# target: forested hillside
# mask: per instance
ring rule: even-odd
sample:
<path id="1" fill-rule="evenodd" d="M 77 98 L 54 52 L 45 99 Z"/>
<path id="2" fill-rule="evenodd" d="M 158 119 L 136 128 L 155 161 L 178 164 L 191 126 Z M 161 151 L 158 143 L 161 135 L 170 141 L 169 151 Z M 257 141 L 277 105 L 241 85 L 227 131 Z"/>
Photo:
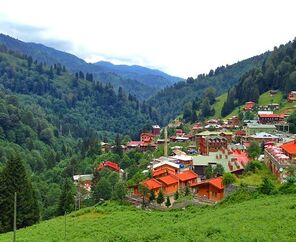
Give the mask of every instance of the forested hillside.
<path id="1" fill-rule="evenodd" d="M 243 74 L 256 66 L 260 66 L 268 55 L 268 53 L 266 53 L 237 63 L 232 65 L 222 66 L 210 71 L 207 75 L 203 74 L 199 75 L 196 79 L 192 78 L 188 78 L 186 82 L 181 82 L 174 84 L 174 86 L 165 88 L 156 95 L 149 99 L 147 103 L 155 108 L 155 112 L 159 115 L 159 123 L 163 125 L 166 124 L 177 116 L 182 112 L 186 112 L 189 116 L 194 113 L 198 109 L 202 108 L 202 105 L 206 106 L 205 111 L 213 101 L 214 100 L 206 100 L 205 96 L 208 91 L 210 96 L 218 96 L 220 95 L 239 81 L 239 79 Z M 206 111 L 206 115 L 211 114 L 210 112 Z"/>
<path id="2" fill-rule="evenodd" d="M 293 41 L 275 48 L 261 66 L 252 69 L 246 73 L 241 77 L 239 82 L 236 86 L 232 87 L 228 90 L 228 96 L 226 101 L 223 106 L 222 111 L 222 116 L 225 116 L 230 113 L 236 107 L 248 101 L 253 101 L 257 102 L 261 94 L 271 89 L 278 90 L 282 91 L 285 97 L 291 91 L 296 89 L 296 39 Z"/>
<path id="3" fill-rule="evenodd" d="M 85 73 L 90 73 L 94 75 L 95 79 L 105 84 L 110 82 L 116 90 L 121 86 L 126 92 L 130 93 L 140 99 L 146 99 L 154 94 L 159 90 L 176 82 L 183 80 L 180 78 L 171 76 L 160 71 L 138 66 L 115 65 L 105 62 L 100 62 L 93 64 L 86 63 L 85 61 L 71 54 L 50 48 L 41 44 L 23 42 L 6 35 L 0 34 L 0 42 L 10 49 L 32 57 L 39 62 L 44 63 L 50 66 L 51 65 L 59 63 L 67 68 L 70 72 L 77 72 L 81 71 Z"/>
<path id="4" fill-rule="evenodd" d="M 33 186 L 38 187 L 36 191 L 42 214 L 45 218 L 55 214 L 56 204 L 60 191 L 60 184 L 64 177 L 71 176 L 75 173 L 92 173 L 93 161 L 92 157 L 100 153 L 100 140 L 112 142 L 116 134 L 125 135 L 131 135 L 136 137 L 145 125 L 151 124 L 149 117 L 144 113 L 149 113 L 148 107 L 142 105 L 135 97 L 128 95 L 121 89 L 116 93 L 111 85 L 104 85 L 99 82 L 87 80 L 71 74 L 61 65 L 47 66 L 34 60 L 30 57 L 26 57 L 9 50 L 4 46 L 0 46 L 0 171 L 4 164 L 18 154 L 27 168 L 33 175 Z"/>

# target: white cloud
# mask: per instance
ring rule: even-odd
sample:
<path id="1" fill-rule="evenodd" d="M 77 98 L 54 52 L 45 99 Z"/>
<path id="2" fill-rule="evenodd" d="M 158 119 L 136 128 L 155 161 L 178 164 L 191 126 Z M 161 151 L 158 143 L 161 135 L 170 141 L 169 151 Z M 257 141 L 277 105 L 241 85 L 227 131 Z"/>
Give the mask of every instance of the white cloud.
<path id="1" fill-rule="evenodd" d="M 160 68 L 168 73 L 184 77 L 195 76 L 218 66 L 232 63 L 261 53 L 296 37 L 295 20 L 295 10 L 296 4 L 295 0 L 265 1 L 209 0 L 205 1 L 185 0 L 181 1 L 173 0 L 104 0 L 65 1 L 52 0 L 47 2 L 30 0 L 25 1 L 7 0 L 0 0 L 0 22 L 9 22 L 36 27 L 43 30 L 38 32 L 38 36 L 20 32 L 18 37 L 27 41 L 42 41 L 54 44 L 54 39 L 58 43 L 72 43 L 67 50 L 64 44 L 58 46 L 83 58 L 94 61 L 103 60 L 111 60 L 116 63 L 137 64 Z M 12 35 L 16 32 L 8 27 L 3 30 L 0 23 L 0 30 Z"/>

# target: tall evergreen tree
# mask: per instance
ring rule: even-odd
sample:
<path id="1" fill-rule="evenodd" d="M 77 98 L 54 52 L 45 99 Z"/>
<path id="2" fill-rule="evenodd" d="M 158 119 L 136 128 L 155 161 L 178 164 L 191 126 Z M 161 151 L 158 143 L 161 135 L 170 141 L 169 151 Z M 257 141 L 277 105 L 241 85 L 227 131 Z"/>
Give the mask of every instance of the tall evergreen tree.
<path id="1" fill-rule="evenodd" d="M 72 211 L 74 207 L 74 200 L 73 185 L 71 180 L 69 179 L 65 179 L 63 184 L 62 187 L 62 191 L 60 196 L 59 201 L 57 212 L 58 215 L 64 215 L 64 214 Z"/>
<path id="2" fill-rule="evenodd" d="M 9 231 L 13 229 L 14 200 L 14 193 L 17 192 L 17 228 L 20 228 L 32 225 L 39 221 L 39 209 L 35 193 L 33 190 L 31 182 L 26 173 L 25 167 L 19 156 L 20 155 L 13 155 L 7 162 L 0 177 L 0 209 L 1 213 L 0 220 L 0 232 L 5 232 Z"/>

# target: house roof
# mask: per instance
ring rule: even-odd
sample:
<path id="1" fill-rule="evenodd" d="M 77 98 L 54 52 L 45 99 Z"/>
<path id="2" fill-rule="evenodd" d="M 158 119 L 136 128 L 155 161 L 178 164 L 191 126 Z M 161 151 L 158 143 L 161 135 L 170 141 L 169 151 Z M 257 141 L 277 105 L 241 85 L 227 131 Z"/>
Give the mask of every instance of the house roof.
<path id="1" fill-rule="evenodd" d="M 284 115 L 276 114 L 258 114 L 259 118 L 284 118 Z"/>
<path id="2" fill-rule="evenodd" d="M 74 181 L 92 181 L 93 177 L 93 174 L 86 174 L 84 175 L 74 175 L 73 178 Z"/>
<path id="3" fill-rule="evenodd" d="M 191 179 L 195 179 L 199 176 L 197 174 L 190 170 L 188 171 L 187 171 L 180 173 L 176 174 L 176 178 L 177 176 L 182 182 L 184 181 L 193 180 Z"/>
<path id="4" fill-rule="evenodd" d="M 159 162 L 153 165 L 153 169 L 156 169 L 162 166 L 167 165 L 172 167 L 176 169 L 179 169 L 180 168 L 179 164 L 177 164 L 171 161 L 177 161 L 177 159 L 166 157 L 160 157 L 156 159 L 153 161 Z"/>
<path id="5" fill-rule="evenodd" d="M 276 126 L 275 125 L 267 124 L 250 123 L 249 123 L 247 125 L 248 128 L 252 128 L 252 129 L 256 128 L 260 129 L 264 128 L 262 129 L 276 129 Z"/>
<path id="6" fill-rule="evenodd" d="M 285 151 L 291 155 L 295 155 L 296 153 L 296 140 L 293 141 L 285 144 L 284 144 L 281 146 L 280 147 Z"/>
<path id="7" fill-rule="evenodd" d="M 156 189 L 161 187 L 161 183 L 155 179 L 153 178 L 148 180 L 147 180 L 142 183 L 150 190 L 155 189 Z"/>
<path id="8" fill-rule="evenodd" d="M 154 171 L 153 172 L 153 177 L 155 176 L 159 176 L 166 173 L 171 174 L 175 174 L 175 172 L 176 174 L 175 169 L 167 167 L 168 168 L 160 168 Z"/>
<path id="9" fill-rule="evenodd" d="M 110 161 L 105 161 L 101 163 L 100 163 L 98 167 L 98 170 L 100 170 L 104 168 L 104 167 L 108 167 L 114 170 L 119 172 L 120 171 L 120 167 L 117 163 Z"/>
<path id="10" fill-rule="evenodd" d="M 233 172 L 244 169 L 243 165 L 241 164 L 233 154 L 227 152 L 227 150 L 224 154 L 220 149 L 218 152 L 211 152 L 210 151 L 208 155 L 201 155 L 193 156 L 193 166 L 207 166 L 210 164 L 221 164 L 223 167 L 225 172 Z"/>
<path id="11" fill-rule="evenodd" d="M 218 177 L 208 180 L 209 183 L 214 186 L 218 188 L 219 189 L 224 189 L 223 180 L 223 178 L 221 177 Z"/>
<path id="12" fill-rule="evenodd" d="M 233 153 L 234 157 L 244 166 L 246 166 L 249 162 L 250 160 L 246 152 L 238 150 L 234 150 Z"/>
<path id="13" fill-rule="evenodd" d="M 274 139 L 278 139 L 279 137 L 275 135 L 270 134 L 265 132 L 262 132 L 258 133 L 254 134 L 256 135 L 251 135 L 252 138 L 259 139 L 270 139 L 270 138 Z"/>
<path id="14" fill-rule="evenodd" d="M 127 146 L 132 147 L 136 147 L 140 146 L 142 142 L 140 141 L 130 141 L 127 145 Z"/>
<path id="15" fill-rule="evenodd" d="M 164 177 L 158 178 L 159 181 L 165 183 L 166 185 L 170 185 L 173 184 L 178 183 L 178 178 L 174 175 L 169 175 Z"/>

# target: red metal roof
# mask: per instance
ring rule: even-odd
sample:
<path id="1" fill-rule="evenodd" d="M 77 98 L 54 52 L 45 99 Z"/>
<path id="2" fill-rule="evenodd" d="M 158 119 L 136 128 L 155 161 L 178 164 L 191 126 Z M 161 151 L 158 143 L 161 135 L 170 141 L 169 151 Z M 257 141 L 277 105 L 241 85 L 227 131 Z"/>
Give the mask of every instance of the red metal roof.
<path id="1" fill-rule="evenodd" d="M 101 170 L 105 168 L 106 167 L 108 167 L 116 171 L 120 171 L 120 167 L 117 163 L 110 161 L 105 161 L 101 163 L 100 163 L 98 167 L 98 170 Z"/>
<path id="2" fill-rule="evenodd" d="M 282 145 L 281 148 L 289 154 L 291 155 L 295 155 L 296 153 L 296 140 L 293 141 Z"/>
<path id="3" fill-rule="evenodd" d="M 157 179 L 152 178 L 152 179 L 147 180 L 142 183 L 150 190 L 156 189 L 161 187 L 161 183 L 156 180 Z"/>
<path id="4" fill-rule="evenodd" d="M 163 177 L 157 179 L 160 181 L 166 184 L 166 185 L 170 185 L 176 183 L 178 183 L 178 178 L 174 175 L 170 175 Z"/>
<path id="5" fill-rule="evenodd" d="M 153 171 L 153 176 L 157 176 L 161 175 L 165 173 L 171 174 L 175 174 L 176 173 L 175 169 L 167 167 L 168 168 L 161 168 Z"/>
<path id="6" fill-rule="evenodd" d="M 284 118 L 284 115 L 278 114 L 259 114 L 259 116 L 258 114 L 259 118 Z"/>
<path id="7" fill-rule="evenodd" d="M 249 162 L 250 160 L 246 152 L 238 150 L 234 150 L 233 153 L 233 154 L 238 161 L 244 166 L 246 166 Z"/>
<path id="8" fill-rule="evenodd" d="M 218 188 L 219 189 L 224 189 L 223 180 L 223 178 L 221 177 L 218 177 L 208 180 L 209 183 L 214 186 Z"/>
<path id="9" fill-rule="evenodd" d="M 180 173 L 176 174 L 176 175 L 182 182 L 194 179 L 195 179 L 199 176 L 197 174 L 190 170 L 188 171 L 187 171 Z"/>

